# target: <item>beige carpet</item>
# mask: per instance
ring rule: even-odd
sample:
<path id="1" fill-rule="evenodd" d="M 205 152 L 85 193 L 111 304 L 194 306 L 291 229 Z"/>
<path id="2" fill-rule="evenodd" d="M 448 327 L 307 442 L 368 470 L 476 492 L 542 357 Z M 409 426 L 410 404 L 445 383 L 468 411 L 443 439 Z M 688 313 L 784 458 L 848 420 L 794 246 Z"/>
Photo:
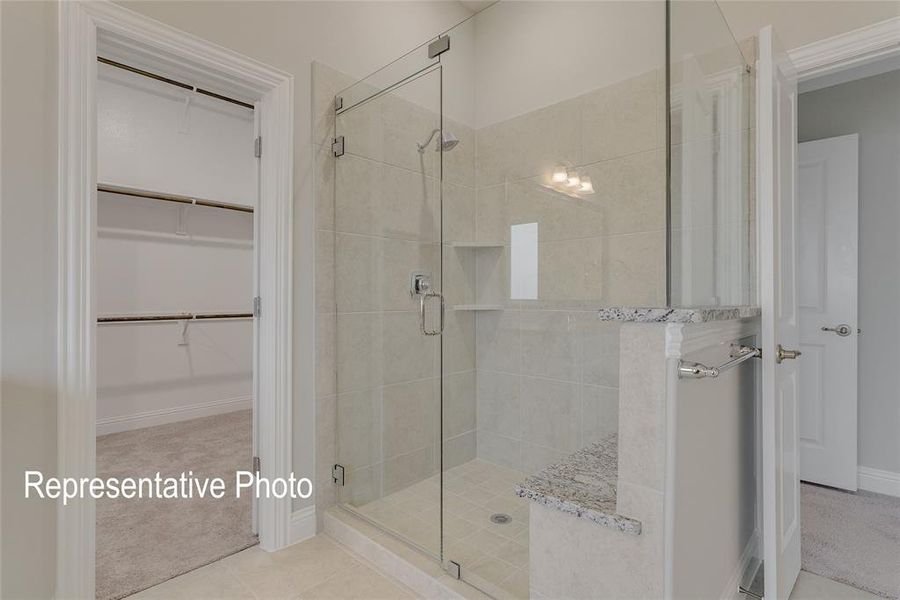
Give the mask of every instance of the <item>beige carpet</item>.
<path id="1" fill-rule="evenodd" d="M 251 419 L 250 410 L 231 413 L 97 437 L 97 474 L 101 477 L 151 477 L 158 471 L 165 477 L 179 477 L 182 471 L 193 471 L 196 477 L 222 477 L 228 486 L 225 497 L 220 500 L 210 499 L 163 500 L 157 499 L 102 499 L 97 502 L 96 598 L 103 600 L 114 600 L 142 590 L 256 544 L 258 539 L 251 532 L 251 500 L 245 493 L 239 501 L 234 494 L 234 470 L 251 468 Z"/>
<path id="2" fill-rule="evenodd" d="M 900 498 L 861 492 L 856 494 L 804 483 L 801 491 L 802 569 L 887 598 L 900 598 Z"/>

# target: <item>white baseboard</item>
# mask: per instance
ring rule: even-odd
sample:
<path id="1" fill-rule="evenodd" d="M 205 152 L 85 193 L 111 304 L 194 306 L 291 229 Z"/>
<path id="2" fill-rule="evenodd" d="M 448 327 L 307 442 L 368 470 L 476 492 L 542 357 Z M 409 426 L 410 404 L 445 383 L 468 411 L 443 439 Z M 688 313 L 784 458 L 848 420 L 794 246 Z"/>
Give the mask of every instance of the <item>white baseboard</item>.
<path id="1" fill-rule="evenodd" d="M 858 469 L 858 488 L 864 490 L 882 494 L 900 497 L 900 473 L 859 466 Z"/>
<path id="2" fill-rule="evenodd" d="M 754 558 L 758 557 L 760 536 L 757 529 L 750 537 L 742 552 L 738 563 L 720 597 L 723 600 L 738 600 L 743 597 L 739 590 L 745 572 Z"/>
<path id="3" fill-rule="evenodd" d="M 315 505 L 296 510 L 291 514 L 289 541 L 290 545 L 309 539 L 315 536 L 317 531 L 316 509 Z"/>
<path id="4" fill-rule="evenodd" d="M 96 427 L 98 436 L 171 423 L 252 408 L 252 398 L 247 396 L 203 403 L 144 412 L 131 415 L 98 419 Z"/>

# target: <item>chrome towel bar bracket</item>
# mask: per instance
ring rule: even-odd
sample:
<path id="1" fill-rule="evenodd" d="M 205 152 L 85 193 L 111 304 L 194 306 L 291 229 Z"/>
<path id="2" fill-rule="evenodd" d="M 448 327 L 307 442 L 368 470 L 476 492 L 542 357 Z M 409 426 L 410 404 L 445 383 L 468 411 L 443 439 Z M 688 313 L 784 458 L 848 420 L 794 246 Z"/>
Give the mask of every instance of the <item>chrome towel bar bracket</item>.
<path id="1" fill-rule="evenodd" d="M 730 354 L 732 359 L 716 367 L 709 367 L 700 363 L 685 361 L 679 361 L 678 372 L 678 378 L 705 378 L 707 377 L 716 378 L 722 373 L 752 358 L 757 358 L 761 357 L 761 349 L 753 347 L 732 344 Z"/>

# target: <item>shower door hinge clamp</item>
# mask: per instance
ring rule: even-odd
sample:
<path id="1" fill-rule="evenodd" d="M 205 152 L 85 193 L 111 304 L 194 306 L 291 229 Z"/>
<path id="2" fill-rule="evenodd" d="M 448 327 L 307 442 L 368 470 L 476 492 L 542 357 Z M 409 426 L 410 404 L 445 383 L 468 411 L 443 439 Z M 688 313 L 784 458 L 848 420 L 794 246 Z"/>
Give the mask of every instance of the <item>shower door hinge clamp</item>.
<path id="1" fill-rule="evenodd" d="M 446 560 L 443 564 L 443 570 L 449 574 L 452 578 L 459 580 L 461 577 L 461 568 L 459 563 L 450 560 Z"/>
<path id="2" fill-rule="evenodd" d="M 256 158 L 260 158 L 262 153 L 262 140 L 261 136 L 257 136 L 254 141 L 254 155 Z"/>
<path id="3" fill-rule="evenodd" d="M 333 481 L 336 485 L 343 486 L 345 485 L 345 470 L 343 466 L 339 464 L 333 465 L 332 474 Z"/>
<path id="4" fill-rule="evenodd" d="M 252 311 L 254 317 L 259 317 L 261 312 L 261 297 L 257 296 L 253 298 L 252 305 Z"/>
<path id="5" fill-rule="evenodd" d="M 332 152 L 335 157 L 341 157 L 344 153 L 344 136 L 339 136 L 334 139 L 332 145 Z"/>
<path id="6" fill-rule="evenodd" d="M 335 96 L 334 101 L 334 109 L 336 112 L 342 109 L 343 107 L 343 98 L 340 96 Z"/>
<path id="7" fill-rule="evenodd" d="M 450 48 L 450 36 L 444 35 L 431 42 L 428 47 L 428 58 L 432 59 L 449 50 Z"/>
<path id="8" fill-rule="evenodd" d="M 258 456 L 254 456 L 252 460 L 252 472 L 256 474 L 260 474 L 261 468 L 260 458 Z"/>

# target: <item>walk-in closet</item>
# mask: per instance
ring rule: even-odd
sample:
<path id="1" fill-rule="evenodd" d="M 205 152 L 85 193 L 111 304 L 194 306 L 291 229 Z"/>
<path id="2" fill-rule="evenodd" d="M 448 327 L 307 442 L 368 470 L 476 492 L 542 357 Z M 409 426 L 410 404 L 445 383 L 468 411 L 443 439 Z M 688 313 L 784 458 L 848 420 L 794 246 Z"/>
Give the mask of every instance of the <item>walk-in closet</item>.
<path id="1" fill-rule="evenodd" d="M 258 185 L 255 106 L 214 77 L 165 60 L 151 60 L 110 42 L 101 45 L 97 67 L 97 198 L 95 283 L 97 314 L 96 472 L 99 477 L 177 477 L 183 472 L 200 477 L 221 477 L 229 487 L 223 499 L 98 499 L 96 507 L 96 597 L 105 600 L 121 598 L 256 544 L 255 507 L 246 493 L 238 500 L 233 490 L 236 470 L 250 470 L 254 454 L 255 339 L 254 308 L 256 294 L 255 213 Z"/>

